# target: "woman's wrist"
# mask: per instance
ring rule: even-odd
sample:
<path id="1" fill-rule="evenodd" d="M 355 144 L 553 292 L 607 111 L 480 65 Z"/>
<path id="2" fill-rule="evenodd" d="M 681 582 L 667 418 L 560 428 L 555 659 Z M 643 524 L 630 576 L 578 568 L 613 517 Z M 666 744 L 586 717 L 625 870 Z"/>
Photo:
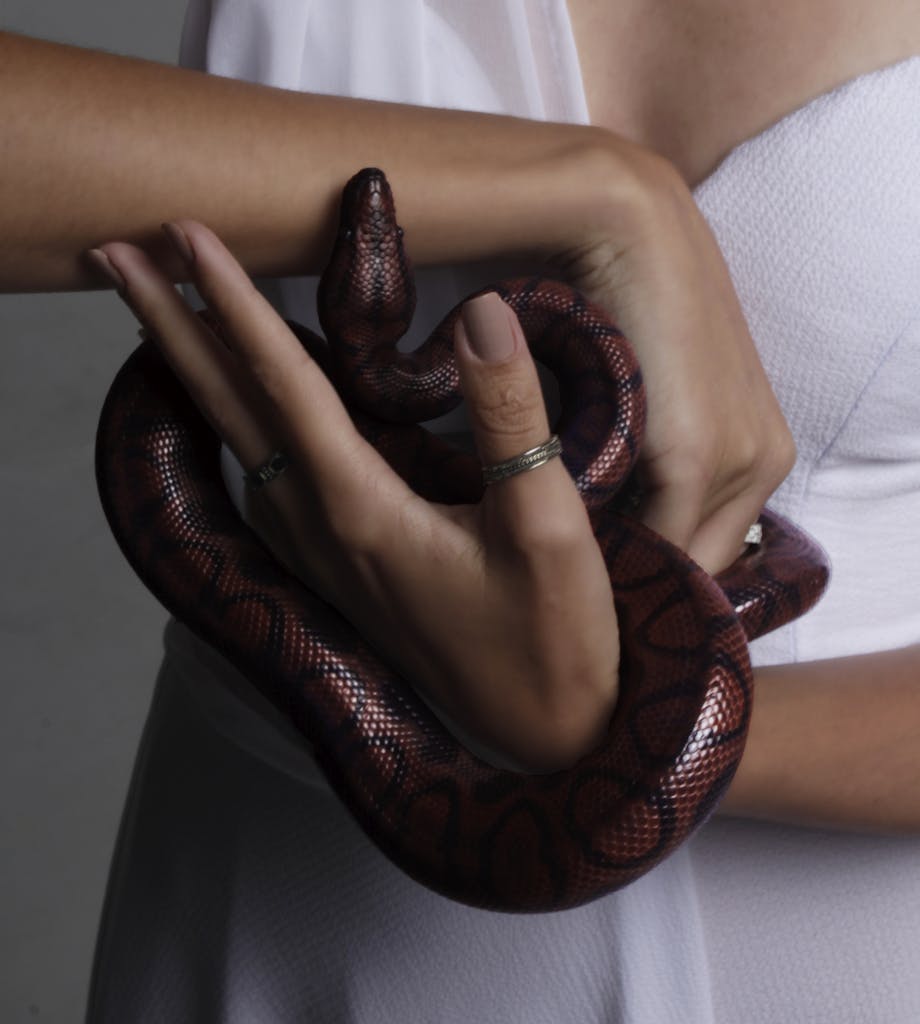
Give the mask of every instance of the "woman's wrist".
<path id="1" fill-rule="evenodd" d="M 398 174 L 388 172 L 414 261 L 421 265 L 506 257 L 552 260 L 565 252 L 629 223 L 640 203 L 634 167 L 623 153 L 631 147 L 606 130 L 586 125 L 564 125 L 507 118 L 491 119 L 507 136 L 507 141 L 491 140 L 490 151 L 455 160 L 432 157 L 431 181 L 419 190 L 417 173 L 407 168 L 404 188 Z M 485 127 L 485 115 L 468 115 L 477 119 L 479 131 Z"/>
<path id="2" fill-rule="evenodd" d="M 566 247 L 617 201 L 617 176 L 628 166 L 619 160 L 616 137 L 591 126 L 553 124 L 506 117 L 310 95 L 213 76 L 160 64 L 0 33 L 0 108 L 7 146 L 15 158 L 4 162 L 0 188 L 18 199 L 0 211 L 0 289 L 8 291 L 68 290 L 101 284 L 83 252 L 114 236 L 140 245 L 179 280 L 184 272 L 161 238 L 160 223 L 192 216 L 213 226 L 251 274 L 280 276 L 317 272 L 325 264 L 335 226 L 339 195 L 346 180 L 364 165 L 382 166 L 392 183 L 414 262 L 421 264 L 552 253 Z"/>

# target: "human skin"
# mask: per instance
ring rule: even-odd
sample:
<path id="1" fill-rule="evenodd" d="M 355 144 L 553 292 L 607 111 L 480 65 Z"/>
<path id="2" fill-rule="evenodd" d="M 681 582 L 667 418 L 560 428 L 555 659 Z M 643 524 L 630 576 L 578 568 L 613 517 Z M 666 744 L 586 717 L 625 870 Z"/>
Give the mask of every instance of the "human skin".
<path id="1" fill-rule="evenodd" d="M 340 136 L 343 111 L 348 110 L 347 120 L 356 126 L 354 152 L 347 145 L 348 173 L 361 164 L 380 160 L 350 159 L 361 155 L 365 141 L 378 152 L 396 132 L 407 147 L 405 164 L 399 165 L 400 154 L 393 154 L 398 177 L 405 174 L 407 196 L 411 192 L 409 208 L 401 202 L 401 218 L 406 223 L 421 262 L 434 261 L 449 254 L 437 249 L 448 241 L 455 259 L 502 253 L 532 253 L 575 256 L 572 275 L 622 314 L 623 298 L 617 294 L 616 273 L 599 283 L 598 278 L 617 263 L 610 259 L 609 238 L 629 225 L 607 221 L 608 237 L 591 237 L 585 213 L 565 220 L 583 233 L 577 239 L 551 214 L 553 209 L 565 209 L 566 197 L 572 190 L 561 187 L 557 206 L 553 188 L 575 180 L 582 191 L 585 182 L 602 178 L 609 183 L 602 197 L 615 221 L 624 211 L 649 210 L 642 200 L 654 195 L 657 205 L 673 201 L 689 215 L 684 196 L 657 161 L 648 159 L 645 151 L 632 151 L 635 161 L 628 159 L 629 146 L 617 151 L 616 173 L 611 176 L 607 135 L 578 135 L 570 128 L 564 140 L 554 127 L 535 128 L 527 123 L 492 119 L 491 128 L 483 120 L 461 115 L 463 134 L 474 139 L 471 162 L 464 163 L 463 153 L 451 153 L 449 141 L 446 148 L 454 168 L 458 159 L 465 184 L 493 217 L 484 217 L 485 227 L 470 229 L 452 218 L 450 207 L 425 184 L 439 167 L 428 164 L 431 147 L 422 145 L 433 122 L 424 119 L 454 116 L 407 111 L 403 108 L 390 111 L 380 129 L 379 107 L 362 115 L 357 105 L 334 107 L 334 101 L 310 101 L 311 112 L 291 96 L 256 99 L 254 93 L 235 92 L 233 98 L 242 109 L 240 133 L 223 149 L 206 128 L 210 110 L 222 107 L 230 97 L 222 83 L 209 94 L 213 109 L 203 97 L 201 107 L 192 102 L 192 113 L 178 125 L 177 136 L 171 142 L 165 114 L 182 92 L 183 104 L 198 90 L 174 79 L 171 92 L 163 80 L 164 109 L 161 126 L 156 109 L 157 80 L 162 73 L 149 68 L 133 82 L 120 78 L 110 57 L 103 68 L 94 57 L 78 57 L 89 79 L 86 101 L 64 111 L 66 123 L 61 126 L 69 146 L 55 147 L 52 161 L 30 133 L 32 122 L 22 113 L 18 127 L 24 128 L 25 144 L 18 147 L 18 155 L 36 153 L 40 159 L 22 164 L 30 181 L 36 182 L 35 204 L 23 203 L 13 214 L 10 252 L 16 251 L 8 266 L 13 287 L 29 287 L 71 287 L 87 285 L 91 273 L 78 255 L 83 243 L 113 238 L 137 240 L 161 259 L 172 277 L 180 276 L 179 267 L 156 237 L 153 222 L 177 215 L 177 194 L 184 196 L 179 214 L 191 212 L 214 227 L 240 256 L 246 269 L 257 273 L 288 272 L 294 267 L 309 268 L 328 238 L 333 193 L 328 181 L 314 182 L 313 198 L 304 198 L 306 222 L 312 227 L 307 236 L 315 241 L 316 247 L 290 237 L 291 228 L 273 220 L 271 206 L 247 207 L 245 199 L 255 189 L 239 156 L 239 141 L 256 127 L 271 136 L 273 122 L 278 135 L 282 170 L 274 170 L 277 177 L 303 178 L 303 160 L 291 138 L 295 122 L 302 132 L 303 119 L 308 116 L 320 131 L 326 114 L 330 128 Z M 876 814 L 882 804 L 893 804 L 909 815 L 917 767 L 900 749 L 894 757 L 895 745 L 883 724 L 866 730 L 864 719 L 855 734 L 853 720 L 831 688 L 816 683 L 817 670 L 803 666 L 790 666 L 757 674 L 770 684 L 759 688 L 749 749 L 726 806 L 748 813 L 802 819 L 802 803 L 795 779 L 795 757 L 807 748 L 807 768 L 818 792 L 814 811 L 820 819 L 839 791 L 840 761 L 844 751 L 859 749 L 858 739 L 877 735 L 876 748 L 865 757 L 881 761 L 884 771 L 862 773 L 856 765 L 853 776 L 875 781 L 850 792 L 845 805 L 834 810 L 834 822 L 862 827 L 894 827 L 889 815 Z M 892 694 L 900 711 L 898 723 L 916 721 L 918 657 L 916 650 L 897 656 L 873 656 L 878 661 L 844 659 L 825 669 L 833 676 L 853 673 L 850 704 L 860 706 L 860 698 L 870 707 L 879 670 L 892 681 Z M 715 511 L 702 499 L 694 514 L 698 523 L 688 529 L 684 523 L 673 537 L 693 551 L 699 524 L 717 524 L 710 532 L 730 539 L 733 531 L 714 514 L 727 506 L 738 507 L 737 498 L 764 489 L 764 479 L 776 476 L 776 466 L 764 468 L 756 456 L 744 471 L 721 472 L 724 466 L 694 466 L 693 488 L 704 478 L 706 494 L 724 492 L 715 501 Z M 795 710 L 807 694 L 822 707 L 819 717 L 830 726 L 821 732 L 827 741 L 800 745 L 790 752 L 777 742 L 778 730 L 790 717 L 802 720 Z M 83 110 L 106 113 L 99 121 L 118 137 L 123 129 L 134 142 L 111 153 L 105 161 L 86 160 L 84 133 L 74 126 L 74 116 Z M 818 73 L 827 76 L 816 85 L 809 79 L 803 87 L 813 92 L 794 97 L 799 103 L 841 76 L 847 77 L 855 60 L 858 70 L 869 70 L 858 61 L 884 63 L 906 54 L 889 47 L 880 60 L 876 39 L 868 56 L 856 45 L 837 47 L 837 64 L 822 64 Z M 690 181 L 701 173 L 727 143 L 723 140 L 701 153 L 689 150 L 669 154 Z M 780 754 L 793 756 L 792 767 L 779 790 L 770 793 L 770 799 L 764 803 L 765 768 L 778 763 Z M 39 210 L 38 196 L 46 210 L 49 197 L 61 196 L 61 218 L 54 222 L 50 238 L 42 235 L 42 224 L 49 220 L 28 214 Z M 130 109 L 135 97 L 143 94 L 146 105 L 153 96 L 153 110 L 147 105 L 142 125 L 135 122 L 133 138 L 130 124 L 118 125 L 119 110 Z M 203 155 L 195 141 L 207 130 L 210 151 L 225 178 L 218 182 L 200 170 Z M 82 167 L 86 172 L 79 205 L 67 193 L 74 166 Z M 166 133 L 167 144 L 151 154 L 146 139 L 152 122 Z M 585 159 L 605 166 L 605 174 L 584 175 Z M 879 803 L 877 799 L 877 781 L 881 777 L 893 799 Z M 33 97 L 41 98 L 49 83 L 38 74 Z M 705 116 L 689 109 L 684 119 L 690 124 L 705 123 Z M 137 212 L 156 208 L 157 214 L 144 225 Z M 640 123 L 633 135 L 643 141 L 648 139 L 647 125 Z M 726 501 L 724 493 L 727 478 L 739 492 Z M 910 45 L 910 34 L 901 32 L 898 46 Z M 290 201 L 287 195 L 279 203 L 290 218 Z M 667 471 L 662 475 L 668 495 L 673 495 Z M 81 80 L 77 66 L 72 66 L 70 80 Z M 50 66 L 42 61 L 29 60 L 30 67 Z M 418 147 L 413 150 L 413 124 L 417 131 Z M 494 210 L 488 206 L 490 196 L 498 197 Z M 706 132 L 687 132 L 688 137 L 704 137 Z M 756 77 L 758 67 L 749 61 L 750 72 Z M 27 72 L 22 65 L 11 73 L 21 75 Z M 244 90 L 251 88 L 228 83 L 226 87 Z M 859 5 L 851 4 L 856 24 Z M 496 180 L 507 183 L 508 188 L 496 187 Z M 243 148 L 247 158 L 252 159 L 251 148 Z M 162 166 L 179 159 L 181 166 Z M 880 21 L 895 24 L 894 15 Z M 657 187 L 648 188 L 649 180 L 658 182 Z M 615 183 L 614 194 L 610 194 L 610 180 Z M 137 161 L 125 167 L 121 160 Z M 782 794 L 789 791 L 788 806 Z M 708 276 L 719 276 L 711 267 Z M 567 165 L 572 177 L 562 172 Z M 670 505 L 661 501 L 660 510 Z M 742 116 L 735 123 L 746 124 Z M 282 103 L 289 104 L 283 115 Z"/>
<path id="2" fill-rule="evenodd" d="M 669 158 L 691 185 L 705 177 L 731 149 L 816 96 L 856 76 L 920 53 L 920 8 L 910 0 L 816 0 L 767 3 L 744 0 L 668 0 L 652 5 L 640 0 L 568 0 L 593 122 L 620 132 Z M 772 820 L 873 831 L 916 832 L 920 827 L 920 744 L 920 644 L 905 649 L 755 670 L 754 708 L 746 752 L 720 812 Z"/>
<path id="3" fill-rule="evenodd" d="M 418 263 L 435 261 L 454 245 L 464 259 L 521 252 L 555 259 L 560 270 L 605 300 L 640 353 L 644 342 L 653 359 L 659 337 L 671 339 L 672 355 L 648 383 L 652 428 L 645 437 L 646 520 L 713 569 L 732 561 L 766 497 L 788 469 L 791 447 L 787 430 L 753 347 L 719 250 L 678 173 L 657 155 L 603 130 L 309 97 L 7 37 L 9 88 L 20 100 L 9 105 L 11 159 L 4 167 L 22 201 L 7 212 L 9 256 L 0 262 L 10 287 L 67 287 L 91 266 L 84 253 L 70 249 L 110 229 L 135 256 L 145 251 L 174 279 L 188 279 L 189 271 L 137 226 L 150 209 L 205 206 L 224 231 L 250 238 L 244 217 L 274 225 L 259 243 L 267 252 L 305 245 L 290 225 L 307 223 L 308 251 L 299 266 L 316 270 L 315 237 L 329 241 L 332 198 L 358 165 L 383 163 L 400 199 L 400 219 Z M 550 668 L 566 662 L 567 630 L 545 630 L 555 646 L 545 650 L 537 666 L 555 681 L 533 679 L 537 692 L 549 691 L 544 726 L 531 729 L 532 751 L 513 751 L 524 764 L 569 763 L 596 741 L 615 695 L 616 673 L 574 701 L 575 675 Z M 252 170 L 247 136 L 260 126 L 275 174 L 289 176 L 282 193 L 302 198 L 293 217 L 284 201 L 274 214 L 264 196 L 267 165 Z M 559 603 L 586 632 L 601 607 L 584 587 L 560 589 L 558 575 L 542 571 L 539 592 Z M 516 528 L 532 536 L 546 532 L 547 501 L 525 505 Z M 533 663 L 533 630 L 517 629 L 518 676 Z M 291 272 L 289 264 L 263 265 L 245 242 L 238 254 L 247 270 Z M 490 655 L 492 680 L 506 644 L 467 644 Z M 62 77 L 70 83 L 63 113 L 53 100 Z M 205 126 L 218 124 L 230 137 L 221 144 L 207 137 Z M 388 547 L 395 563 L 406 558 L 405 539 Z M 533 722 L 521 706 L 501 722 Z M 487 737 L 495 728 L 481 708 L 480 727 Z M 310 159 L 314 151 L 334 153 L 328 165 Z M 258 200 L 247 215 L 241 196 L 252 192 Z M 730 446 L 717 422 L 733 422 Z M 615 622 L 607 600 L 607 634 L 615 636 Z M 445 645 L 451 638 L 444 625 L 432 624 Z M 583 516 L 580 541 L 594 544 Z M 125 251 L 104 246 L 110 257 L 125 259 Z M 654 308 L 654 317 L 635 317 L 642 308 Z M 450 129 L 463 137 L 463 145 L 454 146 Z M 440 175 L 443 193 L 430 183 Z M 448 140 L 432 147 L 432 136 Z"/>
<path id="4" fill-rule="evenodd" d="M 257 393 L 276 409 L 275 423 L 302 424 L 297 440 L 314 490 L 305 502 L 278 481 L 269 490 L 295 539 L 327 528 L 309 521 L 310 509 L 325 500 L 345 511 L 323 548 L 339 546 L 339 562 L 327 577 L 323 566 L 300 565 L 300 572 L 330 588 L 346 579 L 345 592 L 329 593 L 386 651 L 392 638 L 405 637 L 399 618 L 421 621 L 433 598 L 432 559 L 450 571 L 436 573 L 442 586 L 435 604 L 452 611 L 424 623 L 429 638 L 443 631 L 442 661 L 422 665 L 430 695 L 481 742 L 535 771 L 559 767 L 596 739 L 597 719 L 617 695 L 599 677 L 571 670 L 587 654 L 593 667 L 608 665 L 612 650 L 596 638 L 615 635 L 604 627 L 605 599 L 578 514 L 565 500 L 573 496 L 570 480 L 548 476 L 557 464 L 493 488 L 479 508 L 463 508 L 443 523 L 435 510 L 405 492 L 381 464 L 354 450 L 346 426 L 340 433 L 341 450 L 316 442 L 317 430 L 298 413 L 312 368 L 292 336 L 283 355 L 283 326 L 213 235 L 198 224 L 182 225 L 195 242 L 195 284 L 231 331 L 231 346 L 254 371 Z M 751 729 L 745 754 L 721 810 L 750 817 L 872 831 L 916 832 L 920 820 L 915 781 L 920 775 L 916 738 L 920 717 L 918 691 L 919 645 L 892 652 L 757 669 Z M 226 407 L 218 374 L 183 353 L 193 332 L 207 349 L 207 333 L 139 249 L 118 242 L 104 247 L 127 279 L 125 297 L 132 309 L 164 339 L 167 354 L 204 409 Z M 527 385 L 520 363 L 507 365 L 496 392 L 513 387 L 520 398 L 511 433 L 501 415 L 507 404 L 470 394 L 470 379 L 495 389 L 496 364 L 485 374 L 471 374 L 463 343 L 457 347 L 469 399 L 497 414 L 489 429 L 479 429 L 479 447 L 487 462 L 505 457 L 547 436 L 536 380 Z M 549 658 L 544 644 L 541 664 L 515 680 L 515 661 L 498 666 L 504 688 L 496 695 L 489 657 L 477 660 L 483 627 L 464 620 L 465 608 L 482 605 L 488 625 L 498 630 L 503 653 L 513 652 L 516 636 L 523 651 L 532 651 L 534 636 L 555 638 L 560 601 L 575 616 L 587 647 L 565 642 Z M 248 465 L 259 464 L 275 436 L 225 411 L 224 436 Z M 348 517 L 364 503 L 347 498 L 356 481 L 360 492 L 373 491 L 375 509 L 392 502 L 395 516 L 377 515 L 369 536 L 366 516 Z M 387 524 L 410 525 L 418 542 L 407 550 Z M 545 605 L 531 581 L 548 573 L 554 602 Z M 592 692 L 575 694 L 570 679 L 599 679 Z M 553 510 L 541 521 L 527 518 L 526 509 L 536 506 Z M 292 384 L 264 388 L 257 381 L 267 375 Z M 559 567 L 579 565 L 578 578 L 567 580 Z M 388 653 L 398 664 L 403 656 L 399 639 Z M 483 436 L 505 447 L 483 449 Z M 419 663 L 405 663 L 410 677 L 418 673 Z M 330 459 L 331 472 L 317 463 Z M 302 548 L 307 560 L 315 545 Z M 225 359 L 224 346 L 211 347 Z"/>

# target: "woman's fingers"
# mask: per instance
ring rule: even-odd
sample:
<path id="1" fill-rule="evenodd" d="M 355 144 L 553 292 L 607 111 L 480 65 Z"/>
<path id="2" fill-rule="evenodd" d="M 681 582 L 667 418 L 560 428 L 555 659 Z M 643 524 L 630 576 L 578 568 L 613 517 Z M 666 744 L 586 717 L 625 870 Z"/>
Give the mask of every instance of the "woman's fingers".
<path id="1" fill-rule="evenodd" d="M 132 245 L 115 242 L 102 247 L 102 251 L 126 283 L 120 294 L 147 330 L 154 336 L 161 351 L 215 430 L 231 448 L 243 466 L 255 467 L 271 455 L 272 439 L 266 429 L 265 416 L 258 416 L 258 398 L 237 361 L 210 329 L 186 304 L 173 286 L 152 263 L 144 251 Z"/>
<path id="2" fill-rule="evenodd" d="M 748 527 L 756 518 L 762 505 L 791 468 L 794 457 L 791 436 L 760 361 L 718 243 L 682 179 L 668 163 L 646 152 L 638 154 L 643 199 L 633 210 L 635 217 L 610 223 L 597 222 L 595 239 L 560 257 L 567 280 L 609 311 L 636 351 L 645 381 L 648 415 L 639 465 L 645 494 L 641 517 L 647 525 L 686 551 L 712 573 L 736 559 Z"/>
<path id="3" fill-rule="evenodd" d="M 566 763 L 601 740 L 617 697 L 619 648 L 616 615 L 607 571 L 583 502 L 561 458 L 553 457 L 537 467 L 489 484 L 478 510 L 479 535 L 485 556 L 484 619 L 479 635 L 487 638 L 489 672 L 467 684 L 467 690 L 482 686 L 481 701 L 496 708 L 496 720 L 501 720 L 505 691 L 525 695 L 519 713 L 521 751 L 533 746 L 527 739 L 528 732 L 543 737 L 529 755 L 540 766 Z M 495 293 L 485 294 L 465 304 L 456 330 L 455 347 L 460 379 L 480 457 L 486 468 L 508 461 L 549 440 L 550 428 L 537 373 L 517 318 Z M 548 736 L 532 722 L 552 721 Z"/>
<path id="4" fill-rule="evenodd" d="M 151 332 L 197 403 L 248 472 L 264 464 L 279 449 L 287 453 L 331 532 L 349 544 L 370 545 L 377 518 L 365 513 L 369 499 L 379 508 L 384 497 L 399 497 L 404 485 L 357 432 L 330 382 L 214 233 L 194 221 L 167 226 L 167 233 L 189 269 L 189 276 L 222 326 L 220 339 L 188 308 L 173 286 L 139 249 L 123 243 L 110 243 L 102 249 L 127 282 L 123 297 Z M 265 488 L 265 494 L 288 520 L 302 514 L 303 501 L 290 493 L 291 474 Z"/>
<path id="5" fill-rule="evenodd" d="M 359 436 L 331 383 L 217 236 L 205 226 L 193 221 L 182 221 L 168 227 L 168 232 L 187 263 L 195 286 L 224 326 L 227 343 L 264 395 L 275 422 L 276 446 L 288 447 L 323 492 L 334 491 L 353 482 L 356 470 L 366 472 L 371 464 L 377 470 L 381 464 Z"/>
<path id="6" fill-rule="evenodd" d="M 600 738 L 616 698 L 618 649 L 615 611 L 606 570 L 581 499 L 560 458 L 490 485 L 480 506 L 443 510 L 416 497 L 359 436 L 329 382 L 215 236 L 200 224 L 182 222 L 176 248 L 185 250 L 191 277 L 220 323 L 219 336 L 191 310 L 140 249 L 115 242 L 104 251 L 125 279 L 124 297 L 157 340 L 198 403 L 250 470 L 266 460 L 276 448 L 285 448 L 294 466 L 284 477 L 263 487 L 265 512 L 279 514 L 274 549 L 418 687 L 488 742 L 542 766 L 569 761 Z M 550 431 L 537 374 L 516 318 L 494 293 L 470 302 L 457 329 L 457 361 L 483 464 L 493 466 L 547 441 Z"/>
<path id="7" fill-rule="evenodd" d="M 465 303 L 455 330 L 455 349 L 462 390 L 468 409 L 477 450 L 484 467 L 493 467 L 547 442 L 551 433 L 537 372 L 517 317 L 495 292 L 489 292 Z M 571 537 L 584 526 L 585 511 L 571 479 L 560 458 L 553 457 L 539 466 L 489 484 L 482 505 L 486 521 L 486 543 L 491 535 L 501 543 L 511 542 L 512 546 L 534 551 L 564 536 Z"/>

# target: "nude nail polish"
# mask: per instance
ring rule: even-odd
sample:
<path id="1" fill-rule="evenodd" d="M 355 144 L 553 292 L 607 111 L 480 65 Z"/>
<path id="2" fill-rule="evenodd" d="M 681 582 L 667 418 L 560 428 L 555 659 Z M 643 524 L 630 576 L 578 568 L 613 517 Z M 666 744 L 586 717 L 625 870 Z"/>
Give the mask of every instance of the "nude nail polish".
<path id="1" fill-rule="evenodd" d="M 189 265 L 195 264 L 195 254 L 186 234 L 179 226 L 171 222 L 166 222 L 161 225 L 162 229 L 185 262 Z"/>
<path id="2" fill-rule="evenodd" d="M 515 352 L 517 345 L 517 333 L 513 327 L 508 308 L 496 292 L 488 292 L 465 303 L 461 311 L 461 319 L 468 343 L 473 353 L 485 362 L 500 362 L 510 358 Z"/>
<path id="3" fill-rule="evenodd" d="M 104 251 L 94 248 L 86 251 L 86 255 L 91 261 L 106 277 L 114 286 L 119 295 L 124 295 L 126 290 L 126 282 L 124 278 L 112 263 Z"/>

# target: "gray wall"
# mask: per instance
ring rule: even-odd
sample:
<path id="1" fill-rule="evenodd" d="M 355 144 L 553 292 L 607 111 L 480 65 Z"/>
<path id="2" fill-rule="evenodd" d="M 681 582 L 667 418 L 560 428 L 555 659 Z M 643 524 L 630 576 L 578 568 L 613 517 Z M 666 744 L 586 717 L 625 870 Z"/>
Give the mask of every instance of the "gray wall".
<path id="1" fill-rule="evenodd" d="M 109 381 L 136 341 L 136 326 L 112 293 L 0 296 L 0 546 L 3 570 L 0 604 L 3 694 L 0 732 L 0 1020 L 6 1024 L 82 1021 L 95 934 L 116 829 L 159 658 L 164 612 L 139 584 L 112 541 L 96 497 L 92 461 L 96 419 Z M 0 27 L 26 34 L 174 63 L 186 0 L 0 0 Z"/>

